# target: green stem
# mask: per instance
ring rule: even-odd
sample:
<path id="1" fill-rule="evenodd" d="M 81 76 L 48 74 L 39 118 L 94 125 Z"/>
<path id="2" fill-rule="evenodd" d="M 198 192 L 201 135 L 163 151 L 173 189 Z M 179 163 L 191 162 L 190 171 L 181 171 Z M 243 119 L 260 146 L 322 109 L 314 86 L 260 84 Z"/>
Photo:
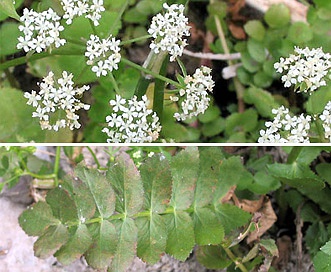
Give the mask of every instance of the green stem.
<path id="1" fill-rule="evenodd" d="M 140 41 L 145 40 L 151 37 L 151 35 L 146 35 L 139 37 L 124 41 L 120 42 L 120 45 L 125 45 Z"/>
<path id="2" fill-rule="evenodd" d="M 287 160 L 287 164 L 291 164 L 295 162 L 301 152 L 303 148 L 303 146 L 293 146 L 288 156 Z"/>
<path id="3" fill-rule="evenodd" d="M 119 94 L 120 94 L 120 90 L 118 85 L 112 73 L 109 74 L 109 75 L 112 82 L 112 84 L 116 93 Z"/>
<path id="4" fill-rule="evenodd" d="M 181 88 L 181 86 L 179 83 L 168 78 L 160 75 L 159 74 L 141 66 L 127 59 L 122 57 L 121 60 L 124 63 L 130 66 L 147 74 L 149 74 L 155 78 L 162 80 L 167 83 L 173 85 L 178 88 Z"/>
<path id="5" fill-rule="evenodd" d="M 86 147 L 92 156 L 94 160 L 97 165 L 97 168 L 100 169 L 101 167 L 100 163 L 95 154 L 91 148 L 87 146 L 88 147 Z"/>
<path id="6" fill-rule="evenodd" d="M 41 179 L 41 180 L 44 179 L 54 179 L 54 182 L 57 176 L 53 173 L 54 174 L 40 174 L 42 175 L 34 173 L 27 170 L 25 171 L 21 174 L 21 176 L 26 175 L 28 175 L 34 178 Z"/>
<path id="7" fill-rule="evenodd" d="M 248 271 L 244 265 L 237 260 L 237 258 L 232 252 L 229 248 L 223 247 L 223 248 L 229 257 L 242 272 L 248 272 Z"/>
<path id="8" fill-rule="evenodd" d="M 54 185 L 56 188 L 59 184 L 58 177 L 59 168 L 60 164 L 60 157 L 61 147 L 59 146 L 57 146 L 56 149 L 55 161 L 54 166 L 54 171 L 53 173 L 55 177 L 54 178 Z"/>

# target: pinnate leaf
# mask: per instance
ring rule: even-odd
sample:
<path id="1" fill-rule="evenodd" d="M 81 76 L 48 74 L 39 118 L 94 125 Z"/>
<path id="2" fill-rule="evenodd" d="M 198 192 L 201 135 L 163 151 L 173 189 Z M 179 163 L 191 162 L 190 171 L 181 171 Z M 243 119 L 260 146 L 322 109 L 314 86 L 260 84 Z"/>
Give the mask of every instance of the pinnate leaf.
<path id="1" fill-rule="evenodd" d="M 42 258 L 46 258 L 54 254 L 62 245 L 66 243 L 69 237 L 68 231 L 66 227 L 62 224 L 57 224 L 59 225 L 48 227 L 46 230 L 38 239 L 34 244 L 34 248 L 35 256 L 38 257 Z"/>
<path id="2" fill-rule="evenodd" d="M 138 230 L 132 218 L 126 218 L 122 221 L 115 221 L 114 223 L 116 230 L 119 235 L 118 238 L 118 242 L 115 254 L 110 267 L 110 271 L 118 272 L 125 271 L 132 261 L 136 253 L 137 234 Z"/>
<path id="3" fill-rule="evenodd" d="M 209 246 L 199 246 L 196 252 L 196 254 L 198 261 L 206 267 L 210 269 L 223 269 L 229 266 L 232 262 L 228 257 L 225 251 L 219 246 L 216 246 L 213 245 Z"/>
<path id="4" fill-rule="evenodd" d="M 85 255 L 86 260 L 89 265 L 96 269 L 103 269 L 107 268 L 110 264 L 115 252 L 117 243 L 117 234 L 114 226 L 108 221 L 104 220 L 99 223 L 96 223 L 89 226 L 89 230 L 92 236 L 93 241 L 91 246 L 87 251 Z"/>
<path id="5" fill-rule="evenodd" d="M 153 264 L 157 262 L 160 258 L 160 257 L 164 252 L 166 247 L 167 235 L 167 231 L 164 219 L 163 217 L 157 214 L 151 214 L 150 218 L 146 217 L 137 218 L 136 223 L 138 230 L 138 237 L 137 256 L 147 263 Z"/>
<path id="6" fill-rule="evenodd" d="M 185 261 L 188 257 L 192 250 L 195 244 L 193 224 L 192 220 L 188 213 L 180 211 L 176 211 L 175 213 L 171 214 L 165 216 L 167 223 L 168 238 L 167 239 L 166 252 L 181 261 Z"/>
<path id="7" fill-rule="evenodd" d="M 57 225 L 61 222 L 53 216 L 52 211 L 48 204 L 44 202 L 39 202 L 23 212 L 19 218 L 19 223 L 22 228 L 28 235 L 33 236 L 39 236 L 51 225 Z"/>
<path id="8" fill-rule="evenodd" d="M 62 264 L 67 265 L 74 261 L 75 260 L 81 257 L 89 247 L 92 242 L 92 240 L 89 232 L 85 224 L 81 224 L 74 228 L 75 230 L 70 229 L 69 231 L 70 233 L 70 237 L 66 244 L 63 245 L 54 255 Z"/>
<path id="9" fill-rule="evenodd" d="M 147 159 L 145 163 L 141 165 L 140 170 L 142 180 L 145 194 L 145 203 L 144 208 L 149 209 L 154 212 L 158 212 L 159 213 L 165 211 L 166 207 L 170 200 L 171 194 L 171 189 L 172 179 L 171 175 L 170 168 L 168 161 L 164 156 L 159 154 Z"/>
<path id="10" fill-rule="evenodd" d="M 104 176 L 99 173 L 96 169 L 88 169 L 82 166 L 78 166 L 75 171 L 75 173 L 85 184 L 88 188 L 92 196 L 96 207 L 101 217 L 106 218 L 110 216 L 114 213 L 115 207 L 115 197 L 114 192 L 112 188 Z"/>
<path id="11" fill-rule="evenodd" d="M 116 211 L 120 213 L 125 213 L 128 215 L 132 215 L 140 211 L 142 207 L 143 203 L 143 188 L 140 176 L 138 171 L 134 163 L 130 158 L 128 154 L 123 154 L 118 158 L 117 162 L 110 166 L 107 174 L 107 178 L 113 187 L 115 191 L 116 199 Z"/>
<path id="12" fill-rule="evenodd" d="M 187 209 L 191 205 L 193 200 L 195 187 L 198 176 L 199 166 L 199 153 L 197 148 L 188 148 L 182 151 L 178 154 L 172 158 L 170 165 L 173 179 L 172 195 L 170 204 L 176 209 L 181 210 Z"/>
<path id="13" fill-rule="evenodd" d="M 76 205 L 74 201 L 69 194 L 70 193 L 66 190 L 58 187 L 48 192 L 46 199 L 47 204 L 48 203 L 52 210 L 55 217 L 61 220 L 62 223 L 66 223 L 70 221 L 78 220 L 78 214 Z"/>

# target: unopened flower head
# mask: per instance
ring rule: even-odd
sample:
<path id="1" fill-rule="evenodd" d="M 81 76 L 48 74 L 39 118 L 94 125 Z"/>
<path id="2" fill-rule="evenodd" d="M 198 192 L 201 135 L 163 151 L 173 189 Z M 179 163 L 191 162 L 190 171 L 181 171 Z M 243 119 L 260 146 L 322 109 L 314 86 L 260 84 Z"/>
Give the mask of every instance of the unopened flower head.
<path id="1" fill-rule="evenodd" d="M 60 25 L 60 18 L 51 8 L 47 10 L 40 13 L 25 8 L 23 11 L 23 16 L 20 17 L 20 21 L 24 24 L 19 26 L 19 30 L 25 35 L 18 37 L 19 44 L 18 42 L 17 47 L 18 49 L 22 49 L 26 52 L 34 50 L 38 53 L 53 45 L 57 48 L 65 44 L 66 40 L 60 38 L 60 32 L 64 30 L 63 26 Z"/>
<path id="2" fill-rule="evenodd" d="M 170 61 L 174 61 L 177 56 L 181 56 L 183 52 L 184 48 L 187 44 L 186 39 L 183 39 L 183 36 L 190 36 L 188 22 L 188 18 L 184 16 L 184 6 L 175 4 L 169 6 L 165 3 L 163 6 L 167 11 L 164 15 L 158 14 L 152 18 L 152 22 L 148 31 L 149 35 L 150 33 L 154 39 L 150 44 L 150 48 L 157 54 L 161 51 L 168 51 L 170 55 Z"/>
<path id="3" fill-rule="evenodd" d="M 265 130 L 260 130 L 260 136 L 258 140 L 259 143 L 309 143 L 308 132 L 310 128 L 311 116 L 305 116 L 302 114 L 299 116 L 291 116 L 288 109 L 282 106 L 277 109 L 272 109 L 272 112 L 275 116 L 272 122 L 270 121 L 266 122 L 265 125 L 268 128 Z"/>
<path id="4" fill-rule="evenodd" d="M 35 112 L 33 112 L 32 117 L 38 118 L 42 129 L 53 130 L 57 131 L 62 128 L 69 127 L 71 130 L 80 128 L 81 124 L 78 122 L 79 116 L 75 113 L 81 109 L 88 110 L 91 106 L 81 102 L 79 99 L 90 87 L 85 85 L 80 88 L 74 88 L 74 82 L 72 81 L 73 75 L 63 70 L 62 77 L 56 81 L 55 81 L 53 72 L 50 72 L 39 85 L 41 91 L 37 94 L 34 90 L 30 93 L 26 92 L 24 95 L 28 100 L 27 104 L 36 108 Z"/>
<path id="5" fill-rule="evenodd" d="M 87 41 L 87 46 L 86 50 L 85 55 L 88 58 L 87 63 L 88 65 L 92 65 L 92 71 L 99 77 L 101 75 L 106 76 L 108 73 L 118 69 L 118 64 L 121 60 L 120 49 L 119 45 L 120 41 L 111 36 L 106 39 L 101 39 L 97 36 L 93 35 L 90 35 L 90 40 Z"/>
<path id="6" fill-rule="evenodd" d="M 136 96 L 128 100 L 123 98 L 117 94 L 115 100 L 110 100 L 109 104 L 112 106 L 113 113 L 105 118 L 108 126 L 101 131 L 104 132 L 108 135 L 107 143 L 117 143 L 121 142 L 130 143 L 139 143 L 155 141 L 159 136 L 159 132 L 161 131 L 161 126 L 157 114 L 147 107 L 149 102 L 146 95 L 142 96 L 142 100 L 138 101 Z"/>
<path id="7" fill-rule="evenodd" d="M 325 107 L 322 113 L 319 117 L 323 122 L 323 126 L 325 135 L 325 138 L 328 138 L 331 143 L 331 101 L 329 101 Z"/>
<path id="8" fill-rule="evenodd" d="M 174 117 L 179 121 L 184 120 L 205 112 L 208 107 L 210 102 L 210 98 L 208 92 L 213 92 L 214 82 L 211 76 L 211 69 L 207 67 L 203 66 L 200 68 L 196 69 L 195 73 L 191 76 L 186 76 L 184 80 L 186 86 L 182 89 L 179 90 L 179 96 L 171 96 L 170 98 L 173 102 L 179 101 L 181 112 L 175 112 Z"/>
<path id="9" fill-rule="evenodd" d="M 66 24 L 71 24 L 73 19 L 78 16 L 86 15 L 84 16 L 92 21 L 93 21 L 94 25 L 97 26 L 99 25 L 99 20 L 101 17 L 101 12 L 105 11 L 105 9 L 103 5 L 103 0 L 61 0 L 61 2 L 63 9 L 65 13 L 62 18 L 66 19 Z"/>
<path id="10" fill-rule="evenodd" d="M 274 64 L 274 68 L 275 68 L 277 72 L 281 73 L 285 72 L 286 74 L 282 76 L 281 80 L 284 82 L 284 86 L 287 87 L 294 85 L 298 92 L 308 92 L 310 94 L 315 90 L 321 86 L 326 86 L 325 76 L 326 77 L 331 66 L 331 55 L 328 53 L 324 53 L 321 48 L 316 48 L 310 49 L 307 47 L 303 49 L 295 47 L 296 54 L 292 54 L 286 59 L 280 57 L 280 61 Z"/>

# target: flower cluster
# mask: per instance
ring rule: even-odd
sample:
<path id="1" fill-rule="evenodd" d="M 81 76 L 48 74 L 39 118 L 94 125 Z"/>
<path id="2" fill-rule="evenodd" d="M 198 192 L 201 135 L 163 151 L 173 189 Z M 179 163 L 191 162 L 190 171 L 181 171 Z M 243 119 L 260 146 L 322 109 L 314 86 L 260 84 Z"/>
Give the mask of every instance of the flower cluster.
<path id="1" fill-rule="evenodd" d="M 63 9 L 65 13 L 62 18 L 66 19 L 66 24 L 71 24 L 73 19 L 77 16 L 81 16 L 85 14 L 85 17 L 93 21 L 94 25 L 97 26 L 99 25 L 99 20 L 101 17 L 101 12 L 105 11 L 105 9 L 103 5 L 103 0 L 61 0 L 61 2 Z"/>
<path id="2" fill-rule="evenodd" d="M 138 101 L 136 96 L 128 100 L 125 99 L 118 95 L 116 95 L 116 100 L 110 100 L 109 104 L 112 106 L 113 112 L 112 114 L 106 117 L 106 122 L 108 123 L 108 127 L 102 129 L 108 136 L 107 143 L 117 143 L 121 142 L 130 143 L 139 143 L 155 141 L 159 136 L 159 132 L 161 131 L 161 126 L 159 123 L 159 119 L 156 113 L 147 108 L 149 103 L 147 96 L 143 96 L 141 101 Z"/>
<path id="3" fill-rule="evenodd" d="M 284 87 L 289 87 L 293 85 L 297 87 L 300 86 L 299 91 L 307 92 L 311 93 L 318 88 L 327 84 L 324 79 L 328 72 L 328 71 L 331 66 L 331 55 L 328 53 L 324 53 L 321 48 L 314 49 L 310 49 L 307 47 L 303 49 L 295 47 L 296 54 L 292 54 L 286 59 L 280 57 L 280 62 L 275 63 L 274 66 L 277 72 L 282 73 L 287 70 L 287 74 L 283 75 L 281 79 L 284 83 Z"/>
<path id="4" fill-rule="evenodd" d="M 258 140 L 259 143 L 309 143 L 308 132 L 310 128 L 311 116 L 307 115 L 306 118 L 302 113 L 299 117 L 295 116 L 291 117 L 289 110 L 283 106 L 279 107 L 281 108 L 271 110 L 273 114 L 275 114 L 274 120 L 266 122 L 265 125 L 268 128 L 265 130 L 260 130 L 260 136 Z"/>
<path id="5" fill-rule="evenodd" d="M 183 14 L 184 10 L 184 6 L 175 4 L 169 6 L 165 3 L 163 6 L 167 11 L 164 15 L 158 14 L 152 18 L 152 22 L 148 31 L 149 35 L 150 33 L 154 39 L 150 44 L 150 48 L 157 54 L 161 51 L 168 51 L 170 55 L 170 61 L 174 61 L 177 56 L 181 56 L 183 52 L 184 48 L 187 44 L 187 40 L 182 37 L 190 35 L 189 31 L 188 20 Z"/>
<path id="6" fill-rule="evenodd" d="M 49 47 L 53 44 L 57 48 L 66 43 L 66 40 L 59 37 L 60 32 L 64 30 L 63 26 L 61 26 L 59 22 L 61 18 L 51 9 L 49 9 L 40 13 L 25 8 L 23 11 L 23 16 L 20 17 L 20 21 L 24 24 L 19 26 L 19 30 L 25 35 L 18 38 L 19 43 L 17 45 L 17 49 L 22 49 L 26 52 L 34 50 L 38 53 Z"/>
<path id="7" fill-rule="evenodd" d="M 119 47 L 120 41 L 111 36 L 106 39 L 99 40 L 101 39 L 98 36 L 90 35 L 90 40 L 87 41 L 87 46 L 86 50 L 85 55 L 88 59 L 87 64 L 92 65 L 92 71 L 95 72 L 98 77 L 101 75 L 106 76 L 108 72 L 111 72 L 118 69 L 118 64 L 121 60 L 121 56 L 119 52 L 121 47 Z"/>
<path id="8" fill-rule="evenodd" d="M 329 101 L 325 107 L 322 113 L 319 117 L 323 122 L 323 126 L 325 134 L 325 138 L 329 138 L 329 139 L 331 143 L 331 101 Z"/>
<path id="9" fill-rule="evenodd" d="M 28 99 L 27 104 L 36 108 L 35 112 L 33 112 L 32 117 L 38 118 L 42 129 L 52 130 L 57 131 L 61 128 L 69 127 L 71 130 L 80 128 L 81 125 L 78 121 L 79 117 L 75 112 L 81 109 L 88 110 L 91 106 L 80 102 L 81 101 L 76 97 L 81 97 L 84 92 L 90 88 L 85 85 L 80 88 L 73 88 L 74 82 L 72 81 L 73 75 L 63 71 L 62 73 L 62 77 L 55 82 L 53 72 L 50 72 L 39 85 L 40 87 L 40 91 L 38 95 L 34 90 L 30 93 L 26 92 L 23 96 Z M 64 114 L 61 115 L 61 111 L 65 113 L 66 117 L 65 119 L 58 119 L 63 117 Z M 53 124 L 51 124 L 51 117 L 54 117 Z"/>
<path id="10" fill-rule="evenodd" d="M 211 69 L 207 67 L 203 66 L 200 68 L 196 69 L 195 73 L 191 76 L 185 76 L 184 83 L 186 84 L 185 88 L 179 90 L 179 97 L 175 96 L 175 97 L 171 96 L 170 99 L 175 102 L 180 100 L 180 104 L 182 112 L 181 113 L 177 112 L 173 116 L 179 121 L 184 120 L 205 112 L 209 105 L 210 99 L 207 90 L 211 92 L 213 91 L 214 83 L 211 76 Z"/>

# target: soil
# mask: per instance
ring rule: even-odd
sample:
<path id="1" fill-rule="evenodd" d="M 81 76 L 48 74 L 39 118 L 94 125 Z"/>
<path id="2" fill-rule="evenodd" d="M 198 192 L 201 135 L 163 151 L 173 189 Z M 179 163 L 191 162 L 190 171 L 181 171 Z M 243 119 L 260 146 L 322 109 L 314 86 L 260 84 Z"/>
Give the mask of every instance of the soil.
<path id="1" fill-rule="evenodd" d="M 4 190 L 0 195 L 0 205 L 1 209 L 0 218 L 0 271 L 3 272 L 42 272 L 46 271 L 57 272 L 77 272 L 75 271 L 90 272 L 95 271 L 86 264 L 84 257 L 67 266 L 62 266 L 53 256 L 44 260 L 34 257 L 33 248 L 33 244 L 37 238 L 29 237 L 23 232 L 18 223 L 18 216 L 33 202 L 36 197 L 35 192 L 31 194 L 31 178 L 26 176 L 21 178 L 20 182 L 14 187 L 9 190 Z M 187 262 L 180 262 L 165 254 L 161 258 L 159 262 L 154 265 L 149 265 L 142 262 L 139 258 L 135 258 L 132 264 L 127 271 L 131 272 L 135 271 L 142 272 L 146 271 L 153 272 L 221 272 L 226 270 L 213 270 L 207 269 L 197 262 L 193 251 Z M 280 234 L 277 241 L 280 251 L 280 259 L 277 260 L 278 271 L 287 272 L 297 271 L 297 266 L 296 235 L 295 231 L 288 231 L 295 226 L 295 216 L 288 215 L 286 225 L 282 225 L 282 230 L 277 231 Z M 101 165 L 105 167 L 107 163 L 109 156 L 107 152 L 108 147 L 92 147 Z M 314 272 L 311 260 L 308 254 L 304 251 L 301 259 L 302 265 L 300 272 Z M 55 147 L 38 147 L 37 155 L 47 160 L 51 160 L 55 151 Z M 266 153 L 272 153 L 280 161 L 284 159 L 284 155 L 279 148 L 261 148 L 259 152 Z M 229 152 L 241 155 L 244 162 L 248 147 L 242 148 L 235 148 L 227 147 L 227 152 Z M 96 166 L 92 157 L 87 148 L 82 148 L 85 163 L 89 166 Z M 64 155 L 61 161 L 61 168 L 68 174 L 72 173 L 73 169 L 69 162 Z M 128 147 L 123 147 L 117 152 L 122 152 Z M 272 232 L 265 235 L 273 236 Z M 42 194 L 45 189 L 38 192 Z"/>

